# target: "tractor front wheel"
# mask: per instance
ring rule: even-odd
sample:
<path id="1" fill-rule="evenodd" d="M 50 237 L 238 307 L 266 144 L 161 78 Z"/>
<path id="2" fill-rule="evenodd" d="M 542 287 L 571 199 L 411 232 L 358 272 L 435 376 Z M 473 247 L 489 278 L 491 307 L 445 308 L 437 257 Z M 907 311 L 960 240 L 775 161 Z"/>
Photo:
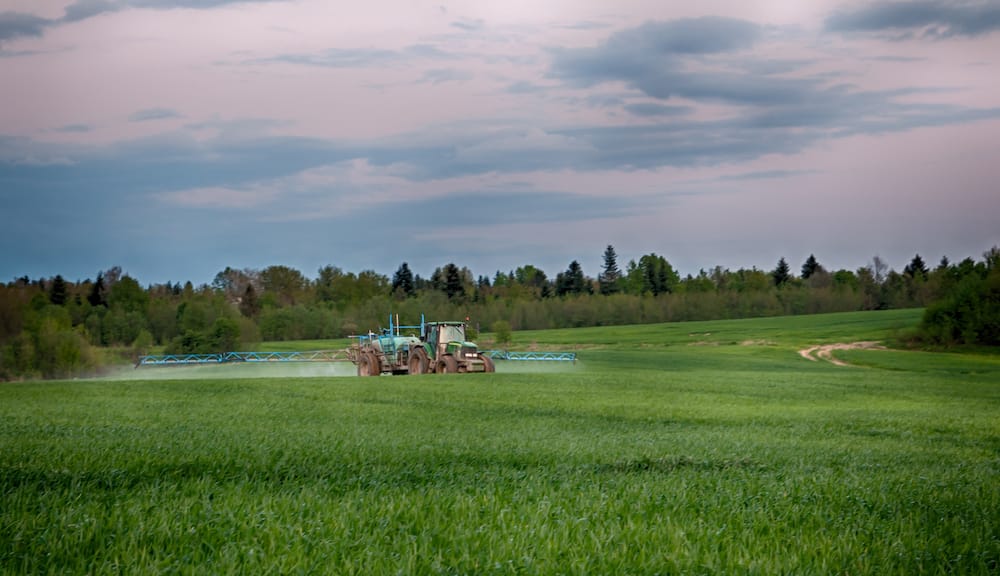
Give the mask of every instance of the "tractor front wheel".
<path id="1" fill-rule="evenodd" d="M 495 372 L 495 365 L 493 361 L 489 356 L 485 355 L 480 355 L 480 359 L 483 361 L 484 367 L 484 373 L 491 373 Z"/>
<path id="2" fill-rule="evenodd" d="M 439 366 L 440 373 L 445 374 L 453 374 L 458 372 L 458 364 L 456 360 L 453 356 L 449 355 L 445 355 L 441 360 L 442 360 Z"/>

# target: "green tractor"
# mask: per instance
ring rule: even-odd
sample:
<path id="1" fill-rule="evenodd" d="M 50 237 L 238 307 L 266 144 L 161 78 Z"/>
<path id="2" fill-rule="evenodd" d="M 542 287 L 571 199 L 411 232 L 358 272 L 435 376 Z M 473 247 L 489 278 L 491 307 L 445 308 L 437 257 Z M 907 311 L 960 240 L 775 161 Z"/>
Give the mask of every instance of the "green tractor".
<path id="1" fill-rule="evenodd" d="M 395 326 L 390 315 L 390 328 L 379 334 L 372 333 L 359 338 L 359 342 L 348 350 L 349 358 L 356 364 L 359 376 L 376 376 L 383 373 L 400 374 L 451 373 L 490 373 L 495 371 L 493 360 L 479 351 L 475 343 L 466 341 L 466 322 L 421 322 L 420 326 Z M 419 328 L 421 337 L 401 335 L 400 328 Z"/>
<path id="2" fill-rule="evenodd" d="M 462 322 L 430 322 L 424 324 L 425 330 L 421 346 L 411 351 L 408 361 L 408 370 L 409 374 L 439 373 L 443 374 L 480 372 L 489 373 L 496 371 L 493 360 L 479 351 L 476 344 L 466 340 L 466 324 Z"/>

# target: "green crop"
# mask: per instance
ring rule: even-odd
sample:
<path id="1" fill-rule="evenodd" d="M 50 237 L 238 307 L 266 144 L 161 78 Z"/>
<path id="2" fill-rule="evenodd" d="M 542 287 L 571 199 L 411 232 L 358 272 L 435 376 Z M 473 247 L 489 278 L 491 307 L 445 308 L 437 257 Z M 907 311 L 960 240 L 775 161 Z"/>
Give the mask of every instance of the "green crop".
<path id="1" fill-rule="evenodd" d="M 675 324 L 514 334 L 515 344 L 554 347 L 580 344 L 577 365 L 531 368 L 499 363 L 497 374 L 374 378 L 298 377 L 154 379 L 176 368 L 135 371 L 139 379 L 17 383 L 0 385 L 0 573 L 658 574 L 939 574 L 995 574 L 1000 568 L 1000 357 L 864 349 L 836 353 L 851 366 L 805 360 L 795 350 L 809 344 L 883 339 L 917 321 L 920 313 L 904 312 Z"/>

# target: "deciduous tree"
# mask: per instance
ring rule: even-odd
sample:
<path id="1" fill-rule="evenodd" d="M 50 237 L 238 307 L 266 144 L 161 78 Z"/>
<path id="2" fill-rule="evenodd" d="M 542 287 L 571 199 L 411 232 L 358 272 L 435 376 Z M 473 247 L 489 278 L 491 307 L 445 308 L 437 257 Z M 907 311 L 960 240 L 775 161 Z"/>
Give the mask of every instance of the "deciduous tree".
<path id="1" fill-rule="evenodd" d="M 309 283 L 302 273 L 296 269 L 281 265 L 274 265 L 266 268 L 261 272 L 260 277 L 263 291 L 273 296 L 281 306 L 291 306 L 304 299 L 306 288 Z"/>

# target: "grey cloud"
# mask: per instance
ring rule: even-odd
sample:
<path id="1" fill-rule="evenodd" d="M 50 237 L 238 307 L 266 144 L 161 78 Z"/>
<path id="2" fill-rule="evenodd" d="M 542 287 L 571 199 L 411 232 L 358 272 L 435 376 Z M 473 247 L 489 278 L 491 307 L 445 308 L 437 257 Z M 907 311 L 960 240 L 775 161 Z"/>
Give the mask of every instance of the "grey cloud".
<path id="1" fill-rule="evenodd" d="M 293 0 L 77 0 L 65 8 L 63 17 L 56 19 L 48 19 L 31 14 L 9 11 L 0 13 L 0 42 L 26 36 L 41 36 L 47 28 L 58 25 L 79 22 L 102 14 L 116 12 L 132 8 L 139 8 L 165 10 L 180 8 L 197 9 L 209 9 L 231 4 L 285 2 Z"/>
<path id="2" fill-rule="evenodd" d="M 81 21 L 105 13 L 119 11 L 125 7 L 127 3 L 108 0 L 79 0 L 66 7 L 64 16 L 62 20 L 68 23 Z"/>
<path id="3" fill-rule="evenodd" d="M 499 133 L 487 127 L 467 126 L 443 127 L 430 138 L 410 135 L 354 147 L 347 153 L 352 157 L 365 157 L 374 165 L 412 166 L 404 177 L 419 180 L 454 177 L 488 172 L 511 173 L 539 170 L 620 170 L 651 169 L 667 166 L 708 166 L 753 160 L 769 155 L 798 153 L 821 141 L 859 134 L 879 134 L 904 131 L 920 127 L 959 124 L 1000 117 L 1000 109 L 972 109 L 956 106 L 913 104 L 895 101 L 886 93 L 851 93 L 843 89 L 823 93 L 819 103 L 801 102 L 794 106 L 772 108 L 719 120 L 699 120 L 686 116 L 649 117 L 647 123 L 612 126 L 590 126 L 525 130 L 521 134 Z M 755 176 L 779 177 L 775 173 Z"/>
<path id="4" fill-rule="evenodd" d="M 862 91 L 851 85 L 829 83 L 828 78 L 815 76 L 795 77 L 769 75 L 805 66 L 805 62 L 791 61 L 749 60 L 744 56 L 729 60 L 720 55 L 692 54 L 696 48 L 702 52 L 731 50 L 756 40 L 754 25 L 742 28 L 734 22 L 713 19 L 694 27 L 705 35 L 697 44 L 663 37 L 681 27 L 676 21 L 660 25 L 649 24 L 615 33 L 604 43 L 588 48 L 554 50 L 549 75 L 571 86 L 590 86 L 620 82 L 648 97 L 662 101 L 677 97 L 697 102 L 726 104 L 740 107 L 737 126 L 729 126 L 729 130 L 752 129 L 778 134 L 783 131 L 800 130 L 790 136 L 790 143 L 813 140 L 810 131 L 833 132 L 877 132 L 891 129 L 935 124 L 945 117 L 961 122 L 961 114 L 969 110 L 952 110 L 923 107 L 902 102 L 900 98 L 914 91 Z M 623 104 L 624 110 L 632 114 L 654 118 L 687 111 L 656 104 Z M 715 155 L 714 148 L 688 153 L 668 148 L 665 155 L 703 159 Z M 752 143 L 729 135 L 725 147 L 741 148 Z M 934 93 L 936 89 L 919 89 L 922 94 Z M 726 36 L 730 29 L 744 32 Z M 714 131 L 712 124 L 703 124 L 707 130 Z M 658 53 L 649 47 L 661 47 Z M 700 66 L 707 61 L 713 66 Z M 724 38 L 717 43 L 714 37 Z"/>
<path id="5" fill-rule="evenodd" d="M 565 130 L 559 133 L 585 142 L 596 151 L 581 163 L 588 169 L 645 169 L 666 166 L 698 166 L 750 160 L 769 154 L 784 154 L 800 151 L 820 138 L 821 134 L 816 130 L 777 128 L 762 130 L 742 118 L 720 121 L 681 121 L 668 123 L 631 126 L 591 127 Z"/>
<path id="6" fill-rule="evenodd" d="M 421 83 L 440 84 L 448 82 L 465 81 L 473 79 L 472 73 L 463 70 L 451 69 L 434 69 L 426 71 L 420 81 Z"/>
<path id="7" fill-rule="evenodd" d="M 148 9 L 159 10 L 182 9 L 210 9 L 233 4 L 275 3 L 288 2 L 293 0 L 77 0 L 65 9 L 64 21 L 73 22 L 96 16 L 103 13 L 120 11 L 127 9 Z"/>
<path id="8" fill-rule="evenodd" d="M 10 140 L 6 147 L 0 138 L 0 190 L 6 173 L 11 182 L 37 182 L 39 189 L 52 186 L 67 190 L 83 181 L 97 189 L 122 192 L 154 186 L 162 190 L 216 186 L 277 179 L 313 167 L 354 159 L 364 159 L 373 166 L 393 166 L 393 174 L 416 181 L 489 173 L 507 174 L 543 170 L 630 170 L 662 167 L 730 164 L 774 154 L 795 154 L 822 140 L 853 135 L 905 131 L 916 127 L 945 125 L 1000 118 L 1000 109 L 970 109 L 958 106 L 910 104 L 892 100 L 893 93 L 850 93 L 845 90 L 828 93 L 826 102 L 811 108 L 807 103 L 719 120 L 698 120 L 686 115 L 653 115 L 645 123 L 616 126 L 549 127 L 528 125 L 497 130 L 495 124 L 466 122 L 370 141 L 337 141 L 269 136 L 276 123 L 260 120 L 213 127 L 219 135 L 205 140 L 203 126 L 191 126 L 168 136 L 139 140 L 105 148 L 55 148 L 47 144 Z M 45 179 L 37 179 L 30 166 L 59 166 Z M 789 176 L 793 173 L 742 174 L 743 179 Z"/>
<path id="9" fill-rule="evenodd" d="M 78 0 L 66 7 L 64 15 L 60 22 L 67 23 L 79 22 L 102 14 L 116 12 L 131 9 L 169 10 L 174 9 L 210 9 L 232 4 L 241 4 L 283 2 L 291 0 Z"/>
<path id="10" fill-rule="evenodd" d="M 656 99 L 680 97 L 696 100 L 708 100 L 743 105 L 763 106 L 804 100 L 815 95 L 820 85 L 820 80 L 808 78 L 763 77 L 758 73 L 717 71 L 692 71 L 689 59 L 721 54 L 752 47 L 760 37 L 760 28 L 752 23 L 724 18 L 700 18 L 648 24 L 614 33 L 607 41 L 597 47 L 574 49 L 554 49 L 549 76 L 574 85 L 587 87 L 607 82 L 622 82 Z M 790 66 L 801 64 L 782 61 L 769 62 L 756 63 L 757 70 L 764 68 L 769 73 L 788 70 Z M 739 69 L 755 69 L 743 63 Z"/>
<path id="11" fill-rule="evenodd" d="M 507 87 L 506 92 L 514 94 L 529 94 L 542 92 L 546 89 L 542 86 L 528 81 L 519 81 L 511 84 Z"/>
<path id="12" fill-rule="evenodd" d="M 820 84 L 818 80 L 805 78 L 777 78 L 737 72 L 692 72 L 686 69 L 680 58 L 658 57 L 643 52 L 619 51 L 609 46 L 607 50 L 600 49 L 564 50 L 555 54 L 551 72 L 553 77 L 584 86 L 592 86 L 603 82 L 620 81 L 654 98 L 663 99 L 682 97 L 697 100 L 708 100 L 739 104 L 765 105 L 801 100 L 814 93 Z"/>
<path id="13" fill-rule="evenodd" d="M 598 95 L 589 95 L 585 98 L 583 100 L 588 106 L 598 108 L 617 108 L 625 105 L 625 100 L 619 96 L 596 94 Z"/>
<path id="14" fill-rule="evenodd" d="M 450 60 L 455 58 L 453 55 L 440 49 L 436 45 L 430 44 L 416 44 L 407 47 L 401 52 L 404 56 L 430 59 L 445 60 Z"/>
<path id="15" fill-rule="evenodd" d="M 261 63 L 285 63 L 309 66 L 336 68 L 360 68 L 372 66 L 389 66 L 403 63 L 418 59 L 433 60 L 452 60 L 452 56 L 432 45 L 424 44 L 410 45 L 402 50 L 368 49 L 354 49 L 334 48 L 315 54 L 284 54 L 269 58 L 252 60 L 245 62 L 250 64 Z"/>
<path id="16" fill-rule="evenodd" d="M 20 37 L 37 36 L 41 36 L 47 26 L 51 25 L 51 21 L 47 19 L 31 14 L 16 12 L 4 12 L 0 14 L 0 43 Z"/>
<path id="17" fill-rule="evenodd" d="M 92 131 L 92 126 L 85 124 L 68 124 L 54 129 L 55 132 L 66 133 L 87 133 Z"/>
<path id="18" fill-rule="evenodd" d="M 9 50 L 5 50 L 2 48 L 2 44 L 0 44 L 0 58 L 13 58 L 29 56 L 35 55 L 43 53 L 43 52 L 35 50 L 19 50 L 13 51 Z"/>
<path id="19" fill-rule="evenodd" d="M 676 116 L 688 114 L 692 112 L 694 108 L 687 106 L 672 106 L 654 103 L 634 103 L 623 106 L 625 110 L 630 113 L 637 116 L 651 117 L 660 116 Z"/>
<path id="20" fill-rule="evenodd" d="M 594 21 L 584 21 L 576 23 L 556 26 L 557 28 L 586 31 L 604 29 L 609 28 L 608 24 Z"/>
<path id="21" fill-rule="evenodd" d="M 174 110 L 166 108 L 151 108 L 137 111 L 129 116 L 129 120 L 132 122 L 140 122 L 165 119 L 178 118 L 180 117 L 179 113 Z"/>
<path id="22" fill-rule="evenodd" d="M 749 181 L 758 180 L 779 179 L 805 175 L 816 174 L 820 172 L 816 170 L 770 170 L 768 171 L 761 171 L 738 174 L 720 177 L 718 180 L 723 181 Z"/>
<path id="23" fill-rule="evenodd" d="M 957 36 L 978 36 L 1000 30 L 1000 5 L 995 2 L 975 2 L 936 0 L 920 0 L 911 2 L 886 2 L 864 5 L 854 9 L 843 9 L 835 12 L 826 19 L 825 26 L 828 31 L 839 32 L 877 32 L 890 31 L 902 34 L 901 38 L 911 33 L 930 38 L 941 38 Z"/>
<path id="24" fill-rule="evenodd" d="M 406 215 L 406 220 L 413 222 L 433 221 L 442 214 L 447 213 L 451 222 L 459 222 L 463 226 L 475 226 L 495 223 L 497 214 L 509 213 L 512 209 L 516 209 L 519 223 L 570 221 L 611 218 L 637 213 L 647 206 L 642 199 L 623 197 L 589 197 L 562 192 L 552 192 L 541 190 L 520 190 L 516 189 L 507 190 L 469 191 L 441 197 L 396 205 L 395 212 Z M 385 212 L 380 207 L 377 212 Z"/>
<path id="25" fill-rule="evenodd" d="M 876 56 L 864 58 L 867 60 L 874 61 L 898 63 L 903 63 L 922 62 L 927 60 L 927 58 L 919 57 L 895 56 L 888 55 L 884 56 Z"/>
<path id="26" fill-rule="evenodd" d="M 139 8 L 166 9 L 183 8 L 208 9 L 233 4 L 255 4 L 278 3 L 289 3 L 297 0 L 121 0 L 120 3 L 130 7 Z"/>
<path id="27" fill-rule="evenodd" d="M 1000 119 L 1000 108 L 974 109 L 943 104 L 929 105 L 919 105 L 903 106 L 901 110 L 880 117 L 872 116 L 862 119 L 853 124 L 848 124 L 829 134 L 833 137 L 841 137 L 859 134 L 874 134 L 906 131 L 918 127 L 944 126 Z"/>
<path id="28" fill-rule="evenodd" d="M 452 22 L 451 27 L 470 32 L 481 30 L 485 28 L 485 22 L 481 19 L 476 19 L 474 20 L 463 20 Z"/>
<path id="29" fill-rule="evenodd" d="M 611 80 L 651 78 L 655 77 L 666 78 L 680 74 L 680 56 L 703 55 L 728 52 L 751 47 L 760 35 L 759 27 L 752 23 L 728 18 L 707 17 L 666 22 L 652 22 L 614 33 L 602 45 L 591 48 L 570 49 L 560 48 L 553 49 L 552 76 L 575 82 L 585 86 Z"/>
<path id="30" fill-rule="evenodd" d="M 662 22 L 648 22 L 636 28 L 625 30 L 612 35 L 608 42 L 608 46 L 615 50 L 631 52 L 637 49 L 663 55 L 678 54 L 709 54 L 735 51 L 751 47 L 760 38 L 761 32 L 760 26 L 747 21 L 722 17 L 703 17 Z"/>
<path id="31" fill-rule="evenodd" d="M 318 54 L 287 54 L 261 60 L 255 60 L 251 63 L 281 62 L 301 65 L 336 68 L 356 68 L 389 63 L 399 60 L 400 54 L 394 51 L 377 49 L 331 49 Z"/>
<path id="32" fill-rule="evenodd" d="M 508 86 L 507 87 L 507 92 L 514 94 L 532 94 L 544 91 L 545 88 L 533 82 L 529 82 L 525 80 L 520 80 Z"/>
<path id="33" fill-rule="evenodd" d="M 811 62 L 802 60 L 746 60 L 738 63 L 738 68 L 750 73 L 764 75 L 777 75 L 795 72 L 811 64 Z"/>

